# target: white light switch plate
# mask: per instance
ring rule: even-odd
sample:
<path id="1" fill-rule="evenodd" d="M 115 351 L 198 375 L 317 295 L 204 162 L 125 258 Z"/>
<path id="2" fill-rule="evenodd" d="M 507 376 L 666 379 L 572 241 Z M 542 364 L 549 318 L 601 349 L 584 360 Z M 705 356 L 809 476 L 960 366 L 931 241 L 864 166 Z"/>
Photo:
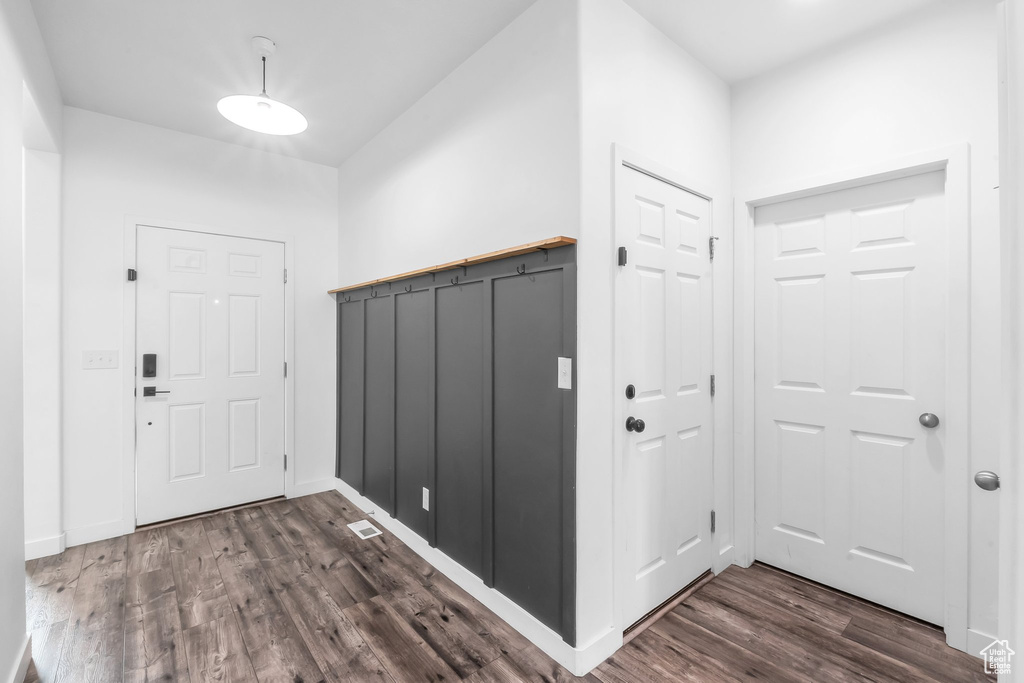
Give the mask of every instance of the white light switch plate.
<path id="1" fill-rule="evenodd" d="M 558 388 L 570 390 L 572 389 L 572 358 L 560 357 L 558 359 Z"/>
<path id="2" fill-rule="evenodd" d="M 422 505 L 423 509 L 429 511 L 429 489 L 423 486 L 422 493 Z"/>
<path id="3" fill-rule="evenodd" d="M 118 368 L 119 362 L 119 352 L 116 350 L 97 350 L 93 351 L 83 351 L 83 369 L 114 369 Z"/>

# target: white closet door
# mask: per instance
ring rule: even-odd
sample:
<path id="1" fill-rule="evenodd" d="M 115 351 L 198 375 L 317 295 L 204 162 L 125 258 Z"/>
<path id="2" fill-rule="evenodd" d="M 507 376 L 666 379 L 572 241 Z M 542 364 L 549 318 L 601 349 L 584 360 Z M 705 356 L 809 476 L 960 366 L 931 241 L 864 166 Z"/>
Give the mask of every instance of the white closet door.
<path id="1" fill-rule="evenodd" d="M 922 413 L 944 414 L 946 353 L 946 222 L 943 172 L 933 172 L 761 207 L 755 217 L 756 304 L 755 327 L 756 558 L 936 624 L 944 623 L 944 425 L 928 428 L 918 420 Z"/>
<path id="2" fill-rule="evenodd" d="M 712 287 L 709 248 L 711 212 L 708 200 L 624 166 L 620 171 L 616 221 L 618 244 L 628 247 L 628 261 L 618 274 L 616 306 L 617 343 L 624 344 L 623 361 L 626 380 L 635 387 L 635 397 L 627 402 L 628 415 L 644 422 L 644 430 L 629 433 L 623 465 L 627 526 L 628 582 L 624 606 L 625 623 L 631 624 L 662 603 L 711 567 L 710 516 L 711 511 L 713 414 L 709 383 L 712 371 Z"/>

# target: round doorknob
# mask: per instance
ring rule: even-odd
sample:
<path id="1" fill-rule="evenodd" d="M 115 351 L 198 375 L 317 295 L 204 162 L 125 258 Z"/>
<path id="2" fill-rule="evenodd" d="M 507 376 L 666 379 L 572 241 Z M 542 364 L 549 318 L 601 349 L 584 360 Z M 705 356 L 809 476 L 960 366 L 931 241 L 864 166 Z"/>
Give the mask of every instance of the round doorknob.
<path id="1" fill-rule="evenodd" d="M 990 471 L 980 471 L 974 476 L 974 480 L 977 485 L 984 490 L 989 491 L 993 491 L 1000 488 L 1000 480 L 998 475 Z"/>
<path id="2" fill-rule="evenodd" d="M 919 418 L 920 423 L 927 428 L 934 428 L 938 426 L 940 421 L 938 417 L 931 413 L 922 413 Z"/>
<path id="3" fill-rule="evenodd" d="M 637 419 L 631 416 L 627 418 L 625 426 L 627 431 L 640 433 L 644 431 L 646 427 L 645 422 L 641 419 Z"/>

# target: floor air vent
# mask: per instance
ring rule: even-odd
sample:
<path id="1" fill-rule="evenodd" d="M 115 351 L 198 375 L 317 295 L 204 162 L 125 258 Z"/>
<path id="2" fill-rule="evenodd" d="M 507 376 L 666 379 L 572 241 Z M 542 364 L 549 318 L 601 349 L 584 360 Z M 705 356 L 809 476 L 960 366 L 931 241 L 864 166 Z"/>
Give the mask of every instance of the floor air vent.
<path id="1" fill-rule="evenodd" d="M 347 525 L 350 529 L 363 539 L 367 539 L 381 534 L 382 532 L 371 524 L 368 520 L 363 520 L 358 522 L 352 523 Z"/>

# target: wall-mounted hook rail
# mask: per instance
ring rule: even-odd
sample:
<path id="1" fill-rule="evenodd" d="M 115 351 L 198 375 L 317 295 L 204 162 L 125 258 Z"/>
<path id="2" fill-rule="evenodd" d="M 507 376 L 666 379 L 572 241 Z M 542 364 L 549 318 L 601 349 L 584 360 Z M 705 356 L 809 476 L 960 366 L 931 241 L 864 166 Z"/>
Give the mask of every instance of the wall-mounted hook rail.
<path id="1" fill-rule="evenodd" d="M 563 236 L 559 236 L 461 259 L 457 262 L 448 262 L 443 264 L 421 268 L 410 272 L 401 273 L 356 284 L 349 284 L 329 291 L 330 295 L 344 291 L 360 290 L 371 285 L 379 286 L 389 284 L 389 292 L 393 291 L 390 282 L 402 282 L 412 276 L 431 275 L 432 281 L 436 282 L 436 274 L 461 269 L 460 279 L 468 278 L 468 267 L 506 258 L 517 258 L 524 254 L 540 252 L 544 262 L 549 262 L 549 251 L 575 244 L 577 239 Z"/>

